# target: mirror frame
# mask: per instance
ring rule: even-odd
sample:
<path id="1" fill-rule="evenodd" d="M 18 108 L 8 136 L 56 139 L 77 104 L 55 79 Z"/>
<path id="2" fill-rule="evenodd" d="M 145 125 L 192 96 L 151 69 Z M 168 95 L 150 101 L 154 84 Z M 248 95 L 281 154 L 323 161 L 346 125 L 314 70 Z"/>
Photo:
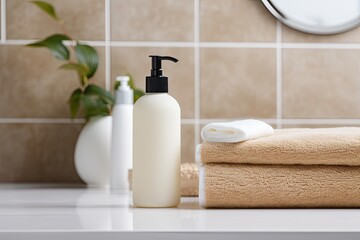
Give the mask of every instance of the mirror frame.
<path id="1" fill-rule="evenodd" d="M 307 33 L 318 35 L 329 35 L 342 33 L 356 28 L 360 26 L 360 18 L 349 23 L 340 25 L 336 27 L 328 27 L 324 28 L 313 26 L 302 24 L 296 21 L 287 18 L 285 14 L 283 13 L 273 5 L 272 0 L 262 0 L 262 2 L 266 8 L 270 11 L 272 15 L 282 23 L 294 29 L 302 32 Z"/>

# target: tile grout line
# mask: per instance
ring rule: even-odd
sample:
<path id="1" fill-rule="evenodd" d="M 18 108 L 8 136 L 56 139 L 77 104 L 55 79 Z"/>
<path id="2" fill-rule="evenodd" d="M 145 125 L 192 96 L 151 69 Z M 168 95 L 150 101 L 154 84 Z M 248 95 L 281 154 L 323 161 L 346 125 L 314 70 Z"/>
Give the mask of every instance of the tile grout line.
<path id="1" fill-rule="evenodd" d="M 196 145 L 200 143 L 200 93 L 201 95 L 200 86 L 200 80 L 201 82 L 200 75 L 200 21 L 200 0 L 194 0 L 194 95 L 195 93 L 194 100 L 194 113 L 195 117 L 194 130 L 194 141 Z"/>
<path id="2" fill-rule="evenodd" d="M 0 118 L 0 123 L 4 124 L 5 123 L 13 124 L 18 123 L 24 123 L 37 124 L 35 123 L 42 124 L 57 124 L 55 123 L 62 124 L 67 124 L 80 123 L 84 123 L 86 122 L 85 119 L 79 118 L 75 119 L 65 118 Z"/>
<path id="3" fill-rule="evenodd" d="M 282 124 L 295 125 L 302 125 L 300 124 L 309 125 L 318 125 L 316 124 L 323 125 L 360 125 L 360 119 L 325 119 L 327 118 L 321 119 L 312 119 L 308 118 L 300 119 L 283 118 L 282 120 Z M 220 122 L 229 121 L 240 120 L 238 119 L 200 119 L 200 123 L 202 124 L 206 124 L 212 122 Z M 276 124 L 278 121 L 277 117 L 273 119 L 271 118 L 255 118 L 257 119 L 265 122 L 269 124 Z M 188 119 L 185 121 L 190 122 L 191 120 L 192 119 Z"/>
<path id="4" fill-rule="evenodd" d="M 1 28 L 0 39 L 0 43 L 5 43 L 6 41 L 7 36 L 6 35 L 6 0 L 1 0 L 0 5 L 1 3 Z"/>
<path id="5" fill-rule="evenodd" d="M 111 8 L 110 3 L 111 5 L 110 0 L 105 0 L 105 86 L 106 90 L 111 90 L 111 47 L 110 49 L 111 41 L 111 22 L 110 10 Z"/>
<path id="6" fill-rule="evenodd" d="M 283 124 L 296 125 L 302 124 L 307 125 L 318 125 L 316 124 L 323 125 L 321 124 L 326 125 L 359 125 L 360 123 L 360 119 L 282 119 Z"/>
<path id="7" fill-rule="evenodd" d="M 111 41 L 111 46 L 116 47 L 170 47 L 189 48 L 194 46 L 194 42 L 186 42 L 168 41 Z"/>
<path id="8" fill-rule="evenodd" d="M 323 125 L 360 125 L 360 119 L 282 119 L 282 124 L 295 125 L 318 125 L 316 124 Z M 42 123 L 47 124 L 45 123 L 53 124 L 57 123 L 62 124 L 81 123 L 85 123 L 85 119 L 83 118 L 69 119 L 71 118 L 0 118 L 0 123 Z M 186 124 L 193 125 L 197 123 L 202 124 L 206 124 L 212 122 L 219 122 L 239 120 L 240 119 L 189 119 L 183 118 L 180 123 L 186 125 Z M 276 124 L 279 120 L 276 118 L 260 118 L 257 119 L 266 122 L 270 124 Z"/>
<path id="9" fill-rule="evenodd" d="M 195 42 L 171 42 L 163 41 L 165 42 L 157 41 L 113 41 L 109 40 L 108 43 L 111 47 L 155 47 L 166 48 L 171 47 L 186 48 L 190 48 L 194 47 Z M 360 49 L 360 43 L 281 43 L 282 49 Z M 199 49 L 204 48 L 258 48 L 277 49 L 277 43 L 259 43 L 243 42 L 245 43 L 237 42 L 197 42 Z M 30 40 L 19 39 L 5 39 L 2 43 L 0 40 L 0 45 L 24 45 L 35 41 L 34 39 Z M 101 46 L 103 47 L 107 45 L 107 41 L 106 41 L 79 40 L 92 46 Z"/>
<path id="10" fill-rule="evenodd" d="M 6 39 L 6 41 L 1 44 L 4 45 L 25 45 L 33 42 L 37 40 L 33 39 L 30 39 L 26 40 L 22 39 Z M 100 41 L 82 40 L 78 40 L 81 42 L 88 44 L 92 46 L 100 46 L 104 47 L 106 45 L 106 41 Z"/>
<path id="11" fill-rule="evenodd" d="M 283 104 L 282 91 L 283 93 L 282 84 L 282 47 L 281 49 L 282 41 L 282 28 L 281 24 L 278 20 L 276 23 L 276 111 L 277 125 L 276 123 L 277 128 L 282 128 L 282 114 L 283 116 L 282 109 Z"/>

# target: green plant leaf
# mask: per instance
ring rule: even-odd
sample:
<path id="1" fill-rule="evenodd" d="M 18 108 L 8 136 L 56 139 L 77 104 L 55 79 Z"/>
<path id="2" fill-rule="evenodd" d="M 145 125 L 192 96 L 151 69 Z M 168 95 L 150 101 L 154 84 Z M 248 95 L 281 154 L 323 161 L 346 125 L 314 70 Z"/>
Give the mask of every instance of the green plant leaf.
<path id="1" fill-rule="evenodd" d="M 134 80 L 135 79 L 131 76 L 133 75 L 127 74 L 125 75 L 129 76 L 130 79 L 128 85 L 129 83 L 130 88 L 135 89 L 136 87 Z"/>
<path id="2" fill-rule="evenodd" d="M 141 97 L 146 94 L 144 92 L 144 91 L 138 88 L 135 88 L 134 91 L 134 103 Z"/>
<path id="3" fill-rule="evenodd" d="M 88 71 L 88 68 L 82 64 L 74 63 L 66 63 L 62 65 L 58 68 L 61 69 L 70 70 L 74 70 L 81 76 L 86 75 Z"/>
<path id="4" fill-rule="evenodd" d="M 88 72 L 88 68 L 85 65 L 77 63 L 67 63 L 60 66 L 59 69 L 71 70 L 75 70 L 78 74 L 81 85 L 84 86 L 88 84 L 88 80 L 86 76 Z"/>
<path id="5" fill-rule="evenodd" d="M 77 53 L 77 58 L 80 63 L 85 65 L 87 66 L 89 70 L 87 74 L 87 77 L 90 78 L 94 75 L 97 69 L 98 65 L 98 55 L 96 51 L 93 47 L 86 45 L 81 44 L 77 44 L 75 47 L 76 55 Z"/>
<path id="6" fill-rule="evenodd" d="M 70 109 L 71 118 L 75 118 L 78 114 L 80 107 L 81 99 L 83 94 L 80 88 L 76 88 L 78 89 L 74 90 L 70 97 L 69 101 Z"/>
<path id="7" fill-rule="evenodd" d="M 63 43 L 64 40 L 71 40 L 68 36 L 61 34 L 56 34 L 48 37 L 40 41 L 30 44 L 29 44 L 25 46 L 34 47 L 45 47 L 49 49 L 55 58 L 62 60 L 68 60 L 70 55 L 69 52 L 67 48 Z"/>
<path id="8" fill-rule="evenodd" d="M 110 112 L 108 106 L 100 99 L 92 96 L 84 95 L 83 95 L 81 99 L 82 104 L 83 106 L 85 118 L 88 120 L 90 118 L 96 116 L 106 116 L 110 114 Z"/>
<path id="9" fill-rule="evenodd" d="M 120 82 L 119 81 L 115 81 L 114 86 L 114 91 L 116 91 L 119 87 L 120 86 Z"/>
<path id="10" fill-rule="evenodd" d="M 58 21 L 59 19 L 56 12 L 54 8 L 50 3 L 42 1 L 32 1 L 33 5 L 34 4 L 46 13 L 53 18 Z"/>
<path id="11" fill-rule="evenodd" d="M 89 84 L 84 91 L 84 94 L 90 96 L 97 96 L 106 104 L 112 104 L 114 103 L 114 99 L 110 92 L 109 92 L 98 86 L 94 84 Z"/>

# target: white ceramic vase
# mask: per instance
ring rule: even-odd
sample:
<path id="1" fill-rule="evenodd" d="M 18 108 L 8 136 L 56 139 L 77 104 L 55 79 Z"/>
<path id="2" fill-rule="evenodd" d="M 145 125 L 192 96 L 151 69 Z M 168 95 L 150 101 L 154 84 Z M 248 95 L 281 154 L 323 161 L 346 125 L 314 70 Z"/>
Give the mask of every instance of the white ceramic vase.
<path id="1" fill-rule="evenodd" d="M 75 165 L 77 172 L 82 180 L 90 187 L 107 187 L 109 184 L 109 168 L 110 156 L 111 140 L 112 118 L 110 115 L 105 117 L 92 117 L 82 130 L 78 138 L 75 149 Z"/>

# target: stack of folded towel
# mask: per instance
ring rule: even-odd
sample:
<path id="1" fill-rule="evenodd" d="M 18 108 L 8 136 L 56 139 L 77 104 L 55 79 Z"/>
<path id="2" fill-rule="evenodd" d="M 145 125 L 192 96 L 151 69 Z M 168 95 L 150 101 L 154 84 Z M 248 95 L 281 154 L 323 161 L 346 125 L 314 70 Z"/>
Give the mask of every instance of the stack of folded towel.
<path id="1" fill-rule="evenodd" d="M 251 132 L 248 128 L 242 128 L 243 124 L 239 123 L 235 127 L 230 125 L 227 130 L 225 123 L 220 129 L 215 126 L 208 126 L 203 129 L 202 136 L 206 142 L 199 146 L 197 160 L 201 162 L 199 177 L 199 194 L 200 204 L 205 207 L 242 208 L 262 208 L 269 207 L 273 208 L 310 207 L 360 207 L 360 128 L 334 128 L 312 129 L 278 129 L 272 135 L 270 129 L 258 131 L 256 137 L 244 134 Z M 228 139 L 241 134 L 240 138 L 233 141 L 226 141 L 222 142 L 221 138 Z M 250 129 L 254 130 L 258 122 L 254 122 Z M 215 139 L 205 135 L 209 134 L 219 136 Z"/>
<path id="2" fill-rule="evenodd" d="M 194 163 L 182 163 L 180 166 L 180 190 L 181 196 L 186 197 L 198 196 L 198 182 L 199 184 L 198 175 L 198 168 L 196 164 Z M 132 169 L 130 169 L 128 174 L 129 178 L 128 178 L 130 190 L 132 189 Z"/>

